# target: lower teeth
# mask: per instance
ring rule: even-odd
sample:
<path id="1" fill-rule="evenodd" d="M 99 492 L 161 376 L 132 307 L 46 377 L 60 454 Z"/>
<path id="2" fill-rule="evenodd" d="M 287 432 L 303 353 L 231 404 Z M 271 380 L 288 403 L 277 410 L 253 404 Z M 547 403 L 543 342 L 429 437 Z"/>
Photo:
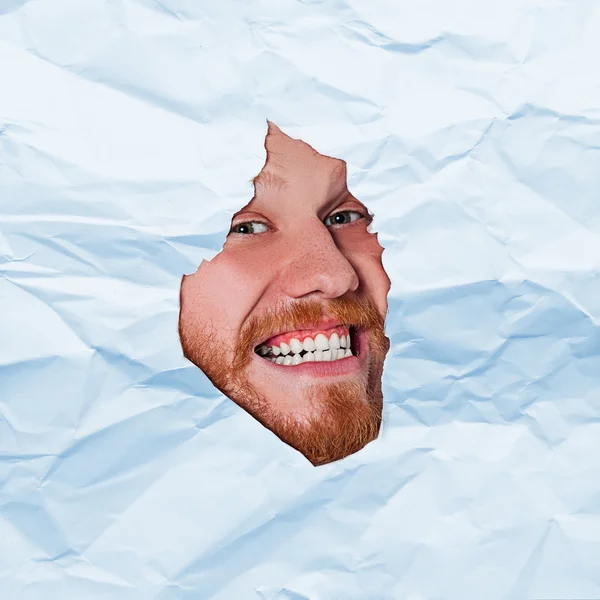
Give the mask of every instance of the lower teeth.
<path id="1" fill-rule="evenodd" d="M 266 357 L 267 359 L 274 363 L 286 366 L 291 366 L 300 364 L 304 362 L 325 362 L 334 361 L 353 356 L 353 354 L 350 348 L 345 349 L 341 348 L 337 350 L 329 350 L 323 351 L 317 350 L 313 352 L 307 352 L 302 355 L 298 354 L 274 357 Z"/>

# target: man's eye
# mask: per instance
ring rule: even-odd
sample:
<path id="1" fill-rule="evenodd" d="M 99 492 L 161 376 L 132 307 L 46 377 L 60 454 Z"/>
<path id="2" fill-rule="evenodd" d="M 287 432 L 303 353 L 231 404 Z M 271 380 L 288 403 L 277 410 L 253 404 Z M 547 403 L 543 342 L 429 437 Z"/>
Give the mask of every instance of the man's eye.
<path id="1" fill-rule="evenodd" d="M 323 221 L 326 226 L 335 225 L 343 225 L 351 223 L 366 217 L 362 213 L 355 211 L 351 211 L 341 211 L 336 213 L 329 216 Z"/>
<path id="2" fill-rule="evenodd" d="M 269 228 L 265 223 L 259 222 L 245 222 L 234 225 L 231 229 L 231 232 L 241 234 L 254 234 L 267 232 Z"/>

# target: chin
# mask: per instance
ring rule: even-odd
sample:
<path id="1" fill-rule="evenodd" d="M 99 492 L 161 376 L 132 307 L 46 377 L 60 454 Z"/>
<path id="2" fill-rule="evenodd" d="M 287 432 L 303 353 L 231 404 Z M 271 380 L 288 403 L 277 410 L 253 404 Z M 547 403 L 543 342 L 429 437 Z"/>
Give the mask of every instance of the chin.
<path id="1" fill-rule="evenodd" d="M 377 438 L 381 427 L 383 402 L 380 392 L 380 384 L 372 386 L 365 385 L 363 378 L 352 378 L 343 381 L 320 383 L 308 389 L 305 395 L 293 399 L 292 404 L 300 407 L 300 410 L 282 411 L 280 407 L 255 391 L 251 396 L 231 398 L 251 414 L 284 442 L 303 454 L 315 466 L 324 465 L 344 458 L 359 451 L 366 445 Z"/>

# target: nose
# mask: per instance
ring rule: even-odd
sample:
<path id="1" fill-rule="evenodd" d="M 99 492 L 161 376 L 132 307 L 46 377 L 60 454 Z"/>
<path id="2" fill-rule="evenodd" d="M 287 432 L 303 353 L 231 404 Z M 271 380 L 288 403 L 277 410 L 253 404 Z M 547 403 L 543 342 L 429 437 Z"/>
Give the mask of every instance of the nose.
<path id="1" fill-rule="evenodd" d="M 336 245 L 329 230 L 322 222 L 317 220 L 311 227 L 304 230 L 302 234 L 286 241 L 286 247 L 287 260 L 283 261 L 285 266 L 280 273 L 279 280 L 285 294 L 294 298 L 301 298 L 315 294 L 323 298 L 331 299 L 339 297 L 350 291 L 355 291 L 359 285 L 359 278 L 354 268 Z"/>

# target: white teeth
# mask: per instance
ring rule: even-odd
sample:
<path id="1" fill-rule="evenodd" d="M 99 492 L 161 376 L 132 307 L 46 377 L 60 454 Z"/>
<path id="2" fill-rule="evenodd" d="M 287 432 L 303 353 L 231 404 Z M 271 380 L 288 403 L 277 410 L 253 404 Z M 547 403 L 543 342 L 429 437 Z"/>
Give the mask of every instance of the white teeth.
<path id="1" fill-rule="evenodd" d="M 337 333 L 335 332 L 330 336 L 329 341 L 329 348 L 332 350 L 336 350 L 340 348 L 340 339 Z"/>
<path id="2" fill-rule="evenodd" d="M 317 350 L 322 350 L 320 351 L 328 350 L 329 348 L 329 343 L 327 337 L 323 334 L 319 333 L 315 338 L 315 345 Z"/>
<path id="3" fill-rule="evenodd" d="M 273 357 L 267 359 L 277 364 L 287 366 L 293 366 L 301 364 L 305 362 L 325 362 L 334 361 L 353 356 L 351 349 L 339 348 L 325 351 L 317 350 L 313 352 L 307 352 L 302 355 L 300 354 L 289 354 L 285 356 L 281 355 L 277 358 Z"/>
<path id="4" fill-rule="evenodd" d="M 287 366 L 298 365 L 304 362 L 326 362 L 340 360 L 347 357 L 354 356 L 351 349 L 351 338 L 349 333 L 341 335 L 334 331 L 329 338 L 320 332 L 314 339 L 307 336 L 301 343 L 297 338 L 292 338 L 287 345 L 284 341 L 277 346 L 260 345 L 257 351 L 260 355 L 277 364 Z"/>
<path id="5" fill-rule="evenodd" d="M 304 339 L 303 345 L 303 349 L 308 352 L 313 352 L 316 348 L 315 342 L 312 338 L 308 337 Z"/>
<path id="6" fill-rule="evenodd" d="M 291 339 L 291 340 L 289 345 L 292 353 L 297 354 L 299 354 L 303 349 L 303 344 L 297 339 L 295 338 Z"/>

